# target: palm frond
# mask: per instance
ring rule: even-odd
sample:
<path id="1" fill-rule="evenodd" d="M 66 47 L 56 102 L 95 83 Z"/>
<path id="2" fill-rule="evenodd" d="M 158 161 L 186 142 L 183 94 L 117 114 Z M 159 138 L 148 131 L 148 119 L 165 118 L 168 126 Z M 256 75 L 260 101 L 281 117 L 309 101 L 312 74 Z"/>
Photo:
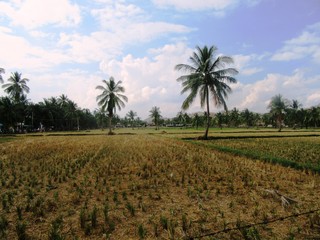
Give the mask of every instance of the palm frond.
<path id="1" fill-rule="evenodd" d="M 179 71 L 181 70 L 187 72 L 195 72 L 196 70 L 196 68 L 190 65 L 186 64 L 179 64 L 177 65 L 176 65 L 174 69 Z"/>

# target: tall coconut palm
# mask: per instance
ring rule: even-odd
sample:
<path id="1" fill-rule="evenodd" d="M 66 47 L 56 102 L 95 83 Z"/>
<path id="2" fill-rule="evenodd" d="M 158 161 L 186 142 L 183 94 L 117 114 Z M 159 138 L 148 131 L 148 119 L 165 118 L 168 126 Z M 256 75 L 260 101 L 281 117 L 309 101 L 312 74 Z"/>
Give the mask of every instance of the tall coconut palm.
<path id="1" fill-rule="evenodd" d="M 3 83 L 3 79 L 1 75 L 2 74 L 6 73 L 4 72 L 6 71 L 2 68 L 0 68 L 0 83 Z"/>
<path id="2" fill-rule="evenodd" d="M 149 115 L 153 120 L 154 123 L 156 127 L 156 131 L 158 128 L 158 126 L 161 116 L 160 108 L 156 106 L 155 106 L 149 111 L 150 113 L 150 115 Z"/>
<path id="3" fill-rule="evenodd" d="M 285 111 L 287 108 L 289 104 L 288 105 L 288 100 L 282 97 L 283 96 L 279 94 L 272 97 L 272 98 L 268 106 L 268 109 L 269 107 L 271 113 L 275 116 L 277 124 L 278 124 L 278 131 L 280 132 L 282 129 L 282 124 L 284 117 Z"/>
<path id="4" fill-rule="evenodd" d="M 191 91 L 181 106 L 183 110 L 188 109 L 199 93 L 201 107 L 207 106 L 206 107 L 207 124 L 204 137 L 207 140 L 210 122 L 210 111 L 209 104 L 211 97 L 215 106 L 223 106 L 226 111 L 227 107 L 225 100 L 230 92 L 232 91 L 228 83 L 236 83 L 237 81 L 233 76 L 239 72 L 234 68 L 228 67 L 226 66 L 233 63 L 233 58 L 226 56 L 216 56 L 217 48 L 214 46 L 209 47 L 205 46 L 201 49 L 198 45 L 195 51 L 189 59 L 191 64 L 179 64 L 175 66 L 175 70 L 188 72 L 188 74 L 179 77 L 176 81 L 182 82 L 182 88 L 181 94 Z"/>
<path id="5" fill-rule="evenodd" d="M 135 118 L 137 115 L 137 113 L 132 110 L 130 110 L 126 115 L 130 121 L 132 129 L 134 129 L 134 122 Z"/>
<path id="6" fill-rule="evenodd" d="M 291 105 L 290 103 L 290 108 L 288 113 L 289 113 L 290 118 L 290 122 L 292 122 L 293 127 L 295 130 L 296 126 L 297 118 L 299 109 L 303 106 L 302 105 L 298 100 L 293 99 Z"/>
<path id="7" fill-rule="evenodd" d="M 16 102 L 19 102 L 24 93 L 29 93 L 29 87 L 27 86 L 27 82 L 30 80 L 26 78 L 22 78 L 21 73 L 15 72 L 13 73 L 12 73 L 8 80 L 9 83 L 3 84 L 4 91 L 8 93 L 11 98 Z"/>
<path id="8" fill-rule="evenodd" d="M 122 81 L 118 81 L 117 84 L 112 76 L 111 78 L 110 76 L 109 81 L 105 80 L 101 80 L 103 81 L 104 85 L 100 85 L 95 88 L 102 91 L 102 93 L 96 97 L 99 106 L 101 106 L 102 110 L 108 112 L 109 122 L 109 135 L 113 134 L 112 132 L 112 128 L 111 124 L 112 120 L 117 107 L 120 111 L 125 105 L 124 101 L 127 103 L 128 99 L 125 95 L 121 94 L 125 92 L 125 89 L 122 85 L 121 87 Z"/>

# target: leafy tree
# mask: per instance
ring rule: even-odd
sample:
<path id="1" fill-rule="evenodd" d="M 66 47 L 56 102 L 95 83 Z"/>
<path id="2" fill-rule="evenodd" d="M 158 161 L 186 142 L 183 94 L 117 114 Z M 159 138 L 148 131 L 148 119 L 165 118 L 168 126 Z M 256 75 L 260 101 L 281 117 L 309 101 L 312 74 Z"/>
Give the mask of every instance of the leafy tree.
<path id="1" fill-rule="evenodd" d="M 291 105 L 290 103 L 288 110 L 287 108 L 288 118 L 289 124 L 293 126 L 294 130 L 296 128 L 297 122 L 299 117 L 297 116 L 299 115 L 298 112 L 302 105 L 298 100 L 292 100 Z"/>
<path id="2" fill-rule="evenodd" d="M 279 129 L 278 131 L 280 132 L 282 128 L 282 125 L 284 117 L 285 110 L 287 109 L 288 105 L 288 100 L 283 98 L 282 95 L 278 94 L 273 97 L 272 98 L 268 106 L 268 109 L 269 107 L 271 113 L 275 116 L 277 124 Z"/>
<path id="3" fill-rule="evenodd" d="M 221 112 L 217 112 L 219 113 L 216 113 L 215 117 L 217 124 L 220 129 L 222 129 L 222 126 L 224 118 L 223 114 Z"/>
<path id="4" fill-rule="evenodd" d="M 29 93 L 30 90 L 28 86 L 27 87 L 27 82 L 30 80 L 26 78 L 22 78 L 21 73 L 15 72 L 13 73 L 12 73 L 8 80 L 9 83 L 3 84 L 4 91 L 8 93 L 11 98 L 16 102 L 19 102 L 24 94 L 25 93 Z"/>
<path id="5" fill-rule="evenodd" d="M 197 113 L 193 116 L 192 122 L 194 127 L 195 125 L 196 127 L 197 130 L 199 126 L 202 122 L 201 119 L 201 118 Z"/>
<path id="6" fill-rule="evenodd" d="M 51 97 L 47 99 L 45 99 L 39 103 L 41 110 L 41 115 L 35 117 L 39 118 L 39 128 L 44 128 L 58 130 L 65 130 L 65 126 L 63 124 L 63 119 L 64 113 L 56 97 Z"/>
<path id="7" fill-rule="evenodd" d="M 241 115 L 240 113 L 242 119 L 248 128 L 252 126 L 253 126 L 253 113 L 248 110 L 249 109 L 244 109 L 241 113 Z"/>
<path id="8" fill-rule="evenodd" d="M 15 106 L 12 100 L 8 97 L 1 97 L 0 100 L 0 123 L 4 125 L 3 127 L 5 132 L 8 132 L 10 128 L 13 128 L 15 123 Z"/>
<path id="9" fill-rule="evenodd" d="M 156 127 L 156 131 L 158 128 L 158 126 L 160 121 L 161 115 L 160 108 L 156 106 L 154 106 L 150 111 L 149 110 L 150 114 L 149 116 L 153 119 L 153 121 Z"/>
<path id="10" fill-rule="evenodd" d="M 185 120 L 185 116 L 183 112 L 184 111 L 179 111 L 177 115 L 177 119 L 179 123 L 179 124 L 184 125 L 185 125 L 186 119 Z"/>
<path id="11" fill-rule="evenodd" d="M 5 72 L 4 68 L 0 68 L 0 83 L 3 83 L 3 79 L 1 74 L 4 74 Z"/>
<path id="12" fill-rule="evenodd" d="M 235 127 L 238 127 L 240 122 L 240 114 L 238 109 L 237 108 L 233 108 L 231 112 L 230 113 L 230 124 Z"/>
<path id="13" fill-rule="evenodd" d="M 182 104 L 182 109 L 188 109 L 198 94 L 200 95 L 200 103 L 203 108 L 206 104 L 207 120 L 207 124 L 203 139 L 208 139 L 208 134 L 210 122 L 210 110 L 209 106 L 210 94 L 215 106 L 222 106 L 227 110 L 225 99 L 231 91 L 230 85 L 229 87 L 227 83 L 236 83 L 236 79 L 232 76 L 237 74 L 239 72 L 234 68 L 224 68 L 229 64 L 233 64 L 233 58 L 226 56 L 221 56 L 215 57 L 217 49 L 214 45 L 209 48 L 205 45 L 202 49 L 197 45 L 196 50 L 190 58 L 190 64 L 179 64 L 175 66 L 175 70 L 188 72 L 188 74 L 180 76 L 176 81 L 182 82 L 182 88 L 181 94 L 188 92 L 190 92 L 189 94 Z"/>
<path id="14" fill-rule="evenodd" d="M 100 130 L 103 130 L 105 126 L 105 121 L 107 117 L 106 114 L 105 110 L 104 112 L 100 107 L 100 109 L 96 109 L 94 112 L 94 114 L 98 127 L 102 129 Z"/>
<path id="15" fill-rule="evenodd" d="M 309 120 L 313 125 L 316 129 L 317 127 L 317 123 L 319 122 L 320 118 L 320 113 L 319 108 L 315 107 L 311 107 L 309 110 L 309 114 L 310 118 Z"/>
<path id="16" fill-rule="evenodd" d="M 125 95 L 121 94 L 125 92 L 125 88 L 121 85 L 122 81 L 118 81 L 117 84 L 112 76 L 111 78 L 110 76 L 109 81 L 105 80 L 102 80 L 102 81 L 104 85 L 99 85 L 95 88 L 102 91 L 102 93 L 101 94 L 97 96 L 96 101 L 97 100 L 99 106 L 101 106 L 103 111 L 107 111 L 108 112 L 109 122 L 109 135 L 113 134 L 112 129 L 111 122 L 117 107 L 120 111 L 125 105 L 124 101 L 127 103 L 128 99 Z"/>
<path id="17" fill-rule="evenodd" d="M 126 117 L 128 117 L 130 121 L 132 129 L 134 129 L 134 122 L 135 118 L 137 115 L 137 113 L 132 110 L 130 110 L 126 115 Z"/>
<path id="18" fill-rule="evenodd" d="M 77 124 L 77 128 L 78 132 L 80 128 L 79 121 L 79 111 L 80 111 L 76 103 L 71 100 L 68 100 L 64 109 L 64 115 L 67 121 L 67 127 L 69 130 L 73 130 L 74 128 L 74 124 L 76 119 Z"/>

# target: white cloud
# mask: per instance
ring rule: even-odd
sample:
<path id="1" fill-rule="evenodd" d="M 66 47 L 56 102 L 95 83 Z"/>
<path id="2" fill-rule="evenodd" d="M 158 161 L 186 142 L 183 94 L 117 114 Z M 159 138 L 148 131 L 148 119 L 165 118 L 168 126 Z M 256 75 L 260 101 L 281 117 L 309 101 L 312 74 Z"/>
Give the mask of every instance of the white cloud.
<path id="1" fill-rule="evenodd" d="M 132 43 L 150 41 L 150 40 L 167 34 L 178 33 L 186 33 L 193 30 L 183 25 L 178 24 L 174 24 L 166 22 L 156 21 L 150 21 L 148 18 L 146 13 L 140 8 L 135 5 L 131 4 L 127 4 L 116 2 L 116 3 L 107 5 L 103 8 L 99 9 L 95 9 L 91 11 L 92 15 L 99 20 L 99 22 L 103 30 L 104 31 L 116 36 L 117 41 L 122 45 L 124 43 Z"/>
<path id="2" fill-rule="evenodd" d="M 306 101 L 308 106 L 316 106 L 320 105 L 320 91 L 318 90 L 316 90 L 307 97 L 307 101 Z"/>
<path id="3" fill-rule="evenodd" d="M 0 26 L 0 33 L 12 33 L 12 30 L 11 29 L 6 27 Z"/>
<path id="4" fill-rule="evenodd" d="M 175 116 L 180 109 L 183 97 L 180 95 L 181 87 L 179 83 L 176 80 L 180 74 L 174 70 L 174 66 L 178 63 L 186 62 L 192 51 L 183 43 L 177 43 L 175 44 L 169 44 L 157 49 L 152 49 L 148 52 L 152 54 L 152 57 L 135 58 L 131 55 L 124 56 L 122 60 L 118 61 L 117 60 L 105 61 L 101 63 L 101 70 L 109 77 L 114 76 L 116 80 L 122 80 L 123 84 L 126 89 L 126 94 L 129 99 L 126 110 L 132 109 L 137 112 L 139 116 L 145 118 L 149 115 L 148 111 L 154 106 L 159 106 L 162 111 L 167 116 Z"/>
<path id="5" fill-rule="evenodd" d="M 295 38 L 289 40 L 285 42 L 283 47 L 274 54 L 271 58 L 271 60 L 276 61 L 288 61 L 300 59 L 310 57 L 316 62 L 320 64 L 319 55 L 320 57 L 320 22 L 306 28 L 306 30 L 299 36 Z"/>
<path id="6" fill-rule="evenodd" d="M 219 17 L 224 16 L 225 14 L 225 10 L 234 8 L 235 7 L 241 4 L 244 4 L 251 7 L 256 5 L 262 0 L 199 0 L 195 1 L 175 0 L 153 0 L 153 2 L 157 7 L 164 8 L 173 7 L 177 10 L 184 11 L 206 11 L 210 10 L 211 11 L 213 10 L 215 15 Z"/>
<path id="7" fill-rule="evenodd" d="M 286 75 L 271 73 L 269 74 L 263 79 L 250 84 L 245 84 L 240 82 L 233 86 L 233 93 L 229 96 L 228 106 L 234 106 L 240 109 L 248 108 L 252 111 L 263 112 L 267 112 L 267 106 L 270 100 L 274 95 L 279 94 L 290 100 L 294 99 L 298 99 L 305 107 L 309 107 L 315 104 L 318 97 L 319 91 L 312 90 L 309 85 L 314 84 L 315 79 L 319 79 L 319 76 L 315 77 L 306 77 L 303 70 L 297 69 L 290 75 Z"/>
<path id="8" fill-rule="evenodd" d="M 8 33 L 0 31 L 0 46 L 7 46 L 1 49 L 1 58 L 0 63 L 4 68 L 9 69 L 25 69 L 37 71 L 46 70 L 53 65 L 55 65 L 63 62 L 70 61 L 70 57 L 64 54 L 58 50 L 49 50 L 33 45 L 28 41 L 24 38 Z"/>
<path id="9" fill-rule="evenodd" d="M 254 65 L 263 57 L 252 54 L 250 55 L 236 55 L 232 56 L 234 60 L 235 67 L 239 72 L 240 75 L 244 75 L 248 76 L 262 71 L 263 69 L 260 67 L 256 67 L 252 66 Z"/>
<path id="10" fill-rule="evenodd" d="M 99 83 L 99 79 L 102 77 L 98 74 L 76 69 L 70 70 L 60 73 L 42 73 L 35 75 L 30 76 L 24 75 L 30 79 L 28 85 L 30 88 L 30 94 L 28 95 L 32 100 L 34 102 L 38 102 L 43 101 L 44 98 L 56 97 L 62 94 L 66 94 L 69 98 L 77 103 L 79 107 L 84 108 L 88 108 L 93 110 L 97 107 L 96 100 L 97 93 L 95 88 Z"/>
<path id="11" fill-rule="evenodd" d="M 41 31 L 33 30 L 29 32 L 30 35 L 35 38 L 46 38 L 52 36 L 52 34 Z"/>
<path id="12" fill-rule="evenodd" d="M 238 1 L 236 0 L 201 0 L 195 1 L 175 0 L 153 0 L 154 4 L 158 6 L 159 7 L 174 7 L 179 10 L 190 10 L 195 11 L 212 9 L 216 11 L 220 11 L 232 6 L 238 3 Z"/>
<path id="13" fill-rule="evenodd" d="M 123 4 L 118 2 L 114 3 L 110 2 L 103 8 L 95 9 L 91 10 L 91 14 L 99 20 L 101 26 L 106 29 L 111 30 L 117 30 L 119 26 L 120 27 L 126 26 L 128 24 L 132 24 L 133 20 L 135 22 L 142 18 L 143 18 L 144 12 L 143 10 L 135 5 L 131 4 Z"/>
<path id="14" fill-rule="evenodd" d="M 240 73 L 240 74 L 248 76 L 253 75 L 259 72 L 263 71 L 263 70 L 262 68 L 254 67 L 253 68 L 249 68 L 243 69 Z"/>
<path id="15" fill-rule="evenodd" d="M 81 20 L 80 9 L 76 4 L 72 4 L 67 0 L 27 0 L 23 1 L 16 1 L 0 2 L 0 14 L 6 15 L 10 20 L 13 25 L 22 26 L 27 29 L 34 29 L 48 24 L 52 24 L 60 26 L 73 26 L 79 24 Z"/>

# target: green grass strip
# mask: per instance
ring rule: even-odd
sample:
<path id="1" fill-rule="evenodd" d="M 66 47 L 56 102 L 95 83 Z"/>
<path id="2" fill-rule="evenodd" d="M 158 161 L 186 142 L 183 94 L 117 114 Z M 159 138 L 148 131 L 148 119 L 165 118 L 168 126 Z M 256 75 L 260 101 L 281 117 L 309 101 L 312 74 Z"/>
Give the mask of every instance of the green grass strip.
<path id="1" fill-rule="evenodd" d="M 202 141 L 187 141 L 193 144 L 202 146 L 206 147 L 223 152 L 232 154 L 238 156 L 242 156 L 247 157 L 252 159 L 261 160 L 265 162 L 267 162 L 275 164 L 279 164 L 286 167 L 290 167 L 299 170 L 310 170 L 313 172 L 320 173 L 320 166 L 314 166 L 310 164 L 303 164 L 283 158 L 276 157 L 271 155 L 263 154 L 254 151 L 248 150 L 242 150 L 228 147 L 205 143 Z"/>
<path id="2" fill-rule="evenodd" d="M 15 138 L 5 137 L 0 137 L 0 143 L 2 143 L 11 141 L 15 140 Z"/>

